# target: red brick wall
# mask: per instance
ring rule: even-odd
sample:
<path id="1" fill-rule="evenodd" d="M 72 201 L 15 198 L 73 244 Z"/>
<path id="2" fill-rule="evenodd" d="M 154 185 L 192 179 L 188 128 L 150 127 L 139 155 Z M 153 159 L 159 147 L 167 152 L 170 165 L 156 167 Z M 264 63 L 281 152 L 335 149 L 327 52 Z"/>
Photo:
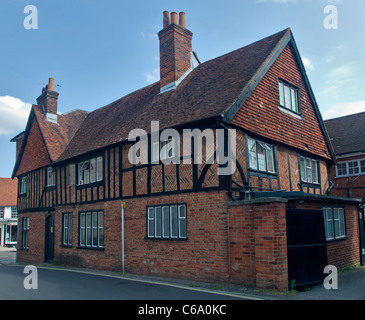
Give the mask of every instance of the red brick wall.
<path id="1" fill-rule="evenodd" d="M 210 280 L 227 282 L 229 274 L 228 243 L 228 198 L 225 192 L 211 191 L 165 196 L 136 198 L 126 200 L 125 219 L 125 272 L 198 280 Z M 55 207 L 55 248 L 54 263 L 74 266 L 118 271 L 122 271 L 121 242 L 121 200 L 72 206 Z M 146 239 L 146 206 L 151 205 L 171 204 L 172 203 L 186 203 L 187 209 L 187 240 L 158 240 Z M 104 250 L 78 249 L 78 216 L 81 211 L 104 210 Z M 30 213 L 29 251 L 19 250 L 19 261 L 30 262 L 43 262 L 45 213 Z M 62 239 L 62 213 L 73 212 L 73 227 L 72 248 L 60 246 Z"/>
<path id="2" fill-rule="evenodd" d="M 230 277 L 232 282 L 255 286 L 259 288 L 282 290 L 286 290 L 288 286 L 287 251 L 286 232 L 286 222 L 285 213 L 286 203 L 276 202 L 270 202 L 272 203 L 250 204 L 231 203 L 229 210 L 229 230 L 230 252 Z"/>

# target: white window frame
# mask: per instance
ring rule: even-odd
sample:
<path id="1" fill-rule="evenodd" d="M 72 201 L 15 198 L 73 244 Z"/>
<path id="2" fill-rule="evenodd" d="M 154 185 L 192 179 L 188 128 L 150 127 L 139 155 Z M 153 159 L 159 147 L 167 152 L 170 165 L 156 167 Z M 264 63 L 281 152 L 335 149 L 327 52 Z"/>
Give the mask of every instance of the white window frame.
<path id="1" fill-rule="evenodd" d="M 154 239 L 187 239 L 187 215 L 186 204 L 170 204 L 166 205 L 148 206 L 147 209 L 147 238 Z"/>
<path id="2" fill-rule="evenodd" d="M 55 186 L 56 182 L 56 172 L 55 168 L 51 167 L 48 167 L 47 170 L 47 187 Z"/>
<path id="3" fill-rule="evenodd" d="M 279 81 L 279 96 L 280 106 L 297 114 L 299 114 L 299 104 L 298 89 L 282 81 Z"/>
<path id="4" fill-rule="evenodd" d="M 103 179 L 103 159 L 100 155 L 100 157 L 88 159 L 88 160 L 78 163 L 78 185 L 84 185 L 102 181 Z"/>
<path id="5" fill-rule="evenodd" d="M 66 246 L 71 246 L 72 244 L 72 213 L 63 213 L 63 223 L 62 228 L 63 226 L 62 239 L 62 244 Z"/>
<path id="6" fill-rule="evenodd" d="M 104 249 L 104 215 L 103 211 L 89 211 L 85 212 L 81 212 L 79 219 L 79 248 L 85 248 Z M 95 242 L 94 235 L 96 239 Z M 94 220 L 96 217 L 96 221 Z"/>
<path id="7" fill-rule="evenodd" d="M 327 207 L 323 209 L 324 221 L 325 227 L 326 241 L 336 240 L 340 240 L 346 238 L 347 238 L 346 230 L 345 213 L 344 208 L 335 208 Z"/>
<path id="8" fill-rule="evenodd" d="M 249 165 L 250 169 L 261 171 L 261 172 L 276 173 L 275 163 L 274 158 L 274 146 L 252 138 L 248 137 Z M 262 152 L 258 153 L 258 149 L 261 148 Z"/>
<path id="9" fill-rule="evenodd" d="M 23 177 L 22 176 L 20 183 L 20 194 L 26 194 L 27 192 L 27 176 Z"/>
<path id="10" fill-rule="evenodd" d="M 351 160 L 339 162 L 336 166 L 336 177 L 345 177 L 356 176 L 365 175 L 365 159 L 354 159 L 356 160 Z M 338 167 L 339 165 L 346 166 L 344 167 L 346 168 L 341 171 L 345 170 L 345 173 L 339 173 L 339 169 Z M 354 168 L 358 168 L 358 172 L 354 172 L 350 173 L 350 170 Z M 351 166 L 351 168 L 350 169 L 350 164 L 353 164 L 356 163 L 356 166 Z"/>
<path id="11" fill-rule="evenodd" d="M 307 183 L 315 184 L 319 184 L 319 164 L 318 160 L 317 160 L 303 156 L 300 156 L 300 162 L 299 167 L 300 165 L 300 171 L 301 181 Z"/>

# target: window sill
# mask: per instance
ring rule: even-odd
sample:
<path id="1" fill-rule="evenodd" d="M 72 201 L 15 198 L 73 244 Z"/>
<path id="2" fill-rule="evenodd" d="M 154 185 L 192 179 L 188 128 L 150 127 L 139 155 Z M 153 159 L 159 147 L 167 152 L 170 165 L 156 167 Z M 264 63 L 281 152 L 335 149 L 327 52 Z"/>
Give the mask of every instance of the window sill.
<path id="1" fill-rule="evenodd" d="M 103 251 L 105 250 L 104 247 L 92 247 L 82 246 L 78 246 L 75 248 L 80 249 L 92 250 L 99 251 Z"/>
<path id="2" fill-rule="evenodd" d="M 166 238 L 160 237 L 162 238 L 156 237 L 145 237 L 144 239 L 145 241 L 150 240 L 167 241 L 186 241 L 189 239 L 187 238 Z"/>
<path id="3" fill-rule="evenodd" d="M 279 173 L 275 172 L 271 172 L 263 171 L 255 169 L 249 168 L 248 170 L 253 173 L 261 174 L 265 175 L 274 176 L 272 177 L 277 177 L 277 174 Z"/>
<path id="4" fill-rule="evenodd" d="M 344 236 L 344 237 L 333 239 L 326 239 L 326 242 L 329 243 L 339 242 L 345 240 L 349 239 L 348 238 L 348 236 Z"/>
<path id="5" fill-rule="evenodd" d="M 92 187 L 98 186 L 103 184 L 104 181 L 102 180 L 103 181 L 99 181 L 85 184 L 79 185 L 75 185 L 76 187 L 76 189 L 80 189 Z"/>
<path id="6" fill-rule="evenodd" d="M 302 118 L 300 114 L 296 112 L 281 106 L 279 106 L 279 110 L 285 113 L 290 115 L 299 120 L 302 120 Z"/>

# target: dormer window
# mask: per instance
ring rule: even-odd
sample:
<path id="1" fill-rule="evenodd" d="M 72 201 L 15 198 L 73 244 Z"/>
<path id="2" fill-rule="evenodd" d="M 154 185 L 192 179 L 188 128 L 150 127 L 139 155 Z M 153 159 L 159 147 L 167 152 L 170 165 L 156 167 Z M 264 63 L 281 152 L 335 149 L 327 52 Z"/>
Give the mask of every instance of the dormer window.
<path id="1" fill-rule="evenodd" d="M 78 165 L 78 169 L 79 185 L 81 185 L 98 182 L 103 180 L 103 161 L 102 157 L 98 157 L 79 163 Z"/>
<path id="2" fill-rule="evenodd" d="M 280 106 L 293 112 L 298 113 L 299 113 L 298 93 L 298 89 L 284 82 L 280 81 L 279 82 L 279 88 Z"/>

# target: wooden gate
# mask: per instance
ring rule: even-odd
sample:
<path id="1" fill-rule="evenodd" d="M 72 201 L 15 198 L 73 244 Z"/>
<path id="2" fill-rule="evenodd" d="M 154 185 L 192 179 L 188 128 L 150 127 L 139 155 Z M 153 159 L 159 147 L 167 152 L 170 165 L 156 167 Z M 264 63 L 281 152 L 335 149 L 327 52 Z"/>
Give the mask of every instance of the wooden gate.
<path id="1" fill-rule="evenodd" d="M 289 288 L 293 287 L 298 287 L 309 286 L 322 283 L 326 275 L 322 272 L 327 264 L 327 250 L 323 216 L 323 212 L 318 210 L 286 209 L 287 233 L 288 270 Z"/>

